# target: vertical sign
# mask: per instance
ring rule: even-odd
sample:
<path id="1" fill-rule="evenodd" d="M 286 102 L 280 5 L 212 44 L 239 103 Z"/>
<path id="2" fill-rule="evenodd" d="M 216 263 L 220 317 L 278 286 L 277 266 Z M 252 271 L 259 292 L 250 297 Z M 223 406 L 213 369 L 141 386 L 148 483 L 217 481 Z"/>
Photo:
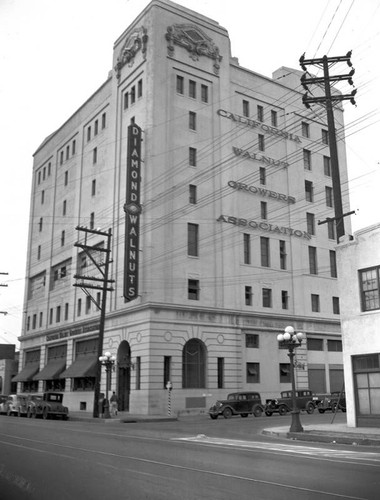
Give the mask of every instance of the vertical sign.
<path id="1" fill-rule="evenodd" d="M 124 209 L 126 215 L 125 232 L 125 248 L 124 271 L 124 296 L 127 301 L 135 300 L 138 295 L 139 248 L 139 228 L 141 208 L 140 202 L 141 166 L 141 139 L 142 131 L 140 127 L 135 124 L 131 124 L 128 128 L 127 172 L 126 201 Z"/>

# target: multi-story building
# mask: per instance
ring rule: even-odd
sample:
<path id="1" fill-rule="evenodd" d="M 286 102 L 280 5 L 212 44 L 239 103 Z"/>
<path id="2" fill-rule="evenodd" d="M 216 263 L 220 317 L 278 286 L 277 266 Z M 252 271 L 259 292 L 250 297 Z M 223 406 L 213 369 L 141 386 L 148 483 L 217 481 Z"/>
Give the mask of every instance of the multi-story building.
<path id="1" fill-rule="evenodd" d="M 211 401 L 235 389 L 259 389 L 264 399 L 290 387 L 289 360 L 284 350 L 279 349 L 276 337 L 288 324 L 305 333 L 308 341 L 297 352 L 297 384 L 321 392 L 340 388 L 343 379 L 335 246 L 335 223 L 318 225 L 318 221 L 334 216 L 327 124 L 324 113 L 304 109 L 299 71 L 281 67 L 270 79 L 243 67 L 231 56 L 228 32 L 215 21 L 166 0 L 153 0 L 114 44 L 113 67 L 106 82 L 56 131 L 45 139 L 34 155 L 24 328 L 21 334 L 20 390 L 62 389 L 71 409 L 91 409 L 99 340 L 99 312 L 91 297 L 100 302 L 102 292 L 88 288 L 85 294 L 73 275 L 94 276 L 107 243 L 101 232 L 112 230 L 110 277 L 114 282 L 107 301 L 103 348 L 118 358 L 111 386 L 119 394 L 121 410 L 152 414 L 166 412 L 168 380 L 173 383 L 172 411 L 203 411 Z M 342 185 L 347 183 L 342 109 L 335 110 L 339 134 L 338 150 Z M 74 243 L 85 241 L 92 255 L 88 255 Z M 347 190 L 343 190 L 343 208 L 349 210 Z M 77 227 L 86 227 L 96 232 L 88 234 Z M 128 139 L 134 148 L 128 152 Z"/>
<path id="2" fill-rule="evenodd" d="M 340 278 L 339 283 L 342 294 L 341 314 L 342 324 L 343 353 L 348 425 L 352 427 L 380 427 L 380 403 L 379 399 L 380 383 L 380 342 L 379 338 L 380 314 L 380 224 L 376 224 L 355 232 L 353 237 L 347 238 L 341 242 L 337 248 L 337 260 Z"/>

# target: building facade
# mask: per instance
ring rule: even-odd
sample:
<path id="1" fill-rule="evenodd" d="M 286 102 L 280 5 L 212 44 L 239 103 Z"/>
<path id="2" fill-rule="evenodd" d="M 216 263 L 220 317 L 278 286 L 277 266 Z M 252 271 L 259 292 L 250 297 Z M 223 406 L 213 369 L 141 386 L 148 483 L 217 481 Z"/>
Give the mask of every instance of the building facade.
<path id="1" fill-rule="evenodd" d="M 348 238 L 337 247 L 337 257 L 339 273 L 339 282 L 342 293 L 341 315 L 342 325 L 343 353 L 346 397 L 347 405 L 347 422 L 350 427 L 380 427 L 380 342 L 379 338 L 380 318 L 380 223 L 355 232 L 353 238 Z"/>
<path id="2" fill-rule="evenodd" d="M 111 231 L 110 279 L 114 280 L 107 300 L 103 348 L 117 358 L 111 386 L 118 393 L 121 411 L 156 414 L 167 413 L 167 381 L 173 384 L 172 411 L 205 411 L 213 400 L 237 389 L 258 389 L 264 399 L 290 387 L 289 358 L 278 346 L 277 335 L 289 324 L 306 334 L 307 342 L 297 351 L 297 385 L 321 392 L 339 389 L 343 380 L 334 223 L 318 225 L 318 221 L 334 216 L 331 172 L 326 117 L 303 108 L 299 71 L 282 67 L 269 78 L 242 67 L 231 55 L 228 32 L 215 21 L 166 0 L 153 0 L 113 45 L 113 67 L 106 82 L 55 132 L 42 143 L 34 155 L 24 326 L 20 339 L 21 355 L 18 379 L 20 391 L 63 390 L 70 409 L 91 410 L 96 373 L 99 318 L 100 288 L 82 290 L 77 275 L 101 280 L 107 239 L 96 230 Z M 347 185 L 347 176 L 342 109 L 338 108 L 335 115 L 339 128 L 338 150 L 342 185 Z M 349 209 L 347 190 L 343 190 L 343 209 Z"/>

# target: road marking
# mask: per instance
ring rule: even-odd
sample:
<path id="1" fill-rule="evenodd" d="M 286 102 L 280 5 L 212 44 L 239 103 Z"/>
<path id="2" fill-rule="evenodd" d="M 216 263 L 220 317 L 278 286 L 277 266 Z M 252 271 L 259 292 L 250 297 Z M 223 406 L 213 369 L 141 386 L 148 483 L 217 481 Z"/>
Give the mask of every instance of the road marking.
<path id="1" fill-rule="evenodd" d="M 250 450 L 255 450 L 259 449 L 268 452 L 278 452 L 305 455 L 315 458 L 328 459 L 342 459 L 359 461 L 368 461 L 380 463 L 380 453 L 374 452 L 365 452 L 357 450 L 353 451 L 349 450 L 342 450 L 321 448 L 310 446 L 296 445 L 268 442 L 245 441 L 233 439 L 214 438 L 201 434 L 196 436 L 183 438 L 172 438 L 173 441 L 183 441 L 207 445 L 242 448 Z"/>

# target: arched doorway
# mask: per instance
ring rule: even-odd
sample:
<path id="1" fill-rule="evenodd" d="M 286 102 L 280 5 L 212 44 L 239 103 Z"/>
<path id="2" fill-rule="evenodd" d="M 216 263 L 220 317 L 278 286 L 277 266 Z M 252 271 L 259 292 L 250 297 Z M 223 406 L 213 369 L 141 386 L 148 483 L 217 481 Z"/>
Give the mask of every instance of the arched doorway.
<path id="1" fill-rule="evenodd" d="M 205 344 L 199 339 L 191 339 L 184 345 L 182 356 L 182 384 L 183 388 L 206 388 L 206 354 L 207 352 Z"/>
<path id="2" fill-rule="evenodd" d="M 129 411 L 130 388 L 131 368 L 131 351 L 129 343 L 126 341 L 122 341 L 119 346 L 117 354 L 117 375 L 119 403 L 119 411 Z"/>

